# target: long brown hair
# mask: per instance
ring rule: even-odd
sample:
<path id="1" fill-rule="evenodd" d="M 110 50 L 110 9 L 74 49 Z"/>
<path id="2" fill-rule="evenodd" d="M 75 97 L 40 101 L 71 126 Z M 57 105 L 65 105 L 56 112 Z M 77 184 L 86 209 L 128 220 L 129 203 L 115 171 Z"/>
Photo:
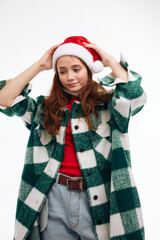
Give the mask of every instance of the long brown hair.
<path id="1" fill-rule="evenodd" d="M 42 103 L 42 107 L 45 111 L 43 119 L 43 123 L 46 130 L 51 134 L 58 134 L 61 124 L 62 119 L 63 121 L 64 115 L 64 109 L 63 109 L 67 104 L 68 101 L 71 97 L 71 95 L 63 91 L 63 87 L 60 81 L 59 76 L 57 70 L 56 72 L 53 79 L 53 83 L 49 96 L 44 99 Z M 87 67 L 88 75 L 88 80 L 87 84 L 80 92 L 79 96 L 81 104 L 82 109 L 82 113 L 85 117 L 85 121 L 86 121 L 89 128 L 91 128 L 96 129 L 91 122 L 90 116 L 90 112 L 98 118 L 98 114 L 95 107 L 96 106 L 104 102 L 108 101 L 112 98 L 112 94 L 108 93 L 107 90 L 98 83 L 96 81 L 92 80 L 92 74 L 88 67 L 86 66 Z"/>

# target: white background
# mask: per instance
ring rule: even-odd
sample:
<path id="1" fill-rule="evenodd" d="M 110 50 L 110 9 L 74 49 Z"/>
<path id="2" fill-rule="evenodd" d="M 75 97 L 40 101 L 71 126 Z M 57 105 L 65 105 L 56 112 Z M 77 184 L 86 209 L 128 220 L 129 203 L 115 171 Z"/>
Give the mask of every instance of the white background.
<path id="1" fill-rule="evenodd" d="M 35 61 L 39 59 L 44 52 L 54 44 L 61 42 L 68 36 L 79 35 L 83 35 L 100 46 L 118 59 L 121 51 L 128 61 L 131 69 L 140 73 L 143 77 L 142 85 L 148 96 L 148 101 L 146 105 L 140 113 L 131 119 L 130 126 L 130 141 L 133 173 L 137 184 L 142 206 L 144 220 L 146 233 L 146 240 L 159 239 L 160 195 L 160 176 L 159 165 L 160 158 L 159 154 L 160 142 L 159 138 L 160 134 L 159 91 L 160 74 L 159 76 L 160 61 L 160 0 L 76 0 L 0 0 L 0 80 L 12 78 L 28 67 Z M 14 220 L 19 183 L 23 166 L 25 150 L 29 134 L 28 130 L 24 126 L 20 119 L 15 117 L 9 118 L 0 114 L 0 194 L 0 223 L 1 239 L 6 240 L 12 239 L 14 228 Z M 30 96 L 35 97 L 41 94 L 47 94 L 52 82 L 53 74 L 53 70 L 39 74 L 32 82 L 33 88 Z"/>

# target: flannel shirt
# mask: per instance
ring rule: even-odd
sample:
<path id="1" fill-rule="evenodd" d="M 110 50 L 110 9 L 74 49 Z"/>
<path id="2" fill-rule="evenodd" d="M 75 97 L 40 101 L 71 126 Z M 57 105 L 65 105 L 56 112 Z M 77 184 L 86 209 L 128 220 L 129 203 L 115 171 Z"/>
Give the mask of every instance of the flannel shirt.
<path id="1" fill-rule="evenodd" d="M 121 55 L 121 65 L 128 70 L 129 79 L 128 83 L 118 78 L 113 78 L 109 75 L 100 80 L 100 84 L 112 87 L 115 85 L 114 94 L 111 100 L 96 107 L 98 112 L 98 120 L 91 113 L 91 121 L 98 130 L 89 129 L 83 116 L 79 118 L 79 113 L 81 109 L 81 105 L 79 101 L 75 101 L 73 105 L 70 117 L 71 129 L 75 146 L 76 153 L 83 176 L 86 183 L 94 230 L 97 240 L 129 240 L 133 239 L 140 240 L 144 240 L 144 228 L 141 207 L 138 193 L 131 169 L 131 161 L 128 137 L 128 128 L 130 117 L 140 111 L 146 100 L 146 96 L 141 86 L 141 76 L 136 72 L 129 70 L 128 64 Z M 42 111 L 41 106 L 44 96 L 37 97 L 36 100 L 28 96 L 30 89 L 30 85 L 27 85 L 20 95 L 16 99 L 10 108 L 1 107 L 0 111 L 10 117 L 15 115 L 21 118 L 24 122 L 26 127 L 30 130 L 30 134 L 27 146 L 17 205 L 14 240 L 40 240 L 40 220 L 39 216 L 46 199 L 46 197 L 55 181 L 63 158 L 64 150 L 65 132 L 69 117 L 68 109 L 64 108 L 65 116 L 61 123 L 60 131 L 60 135 L 51 135 L 45 131 L 42 120 L 44 112 Z M 0 82 L 0 89 L 6 84 L 5 80 Z M 79 128 L 73 128 L 77 124 Z"/>

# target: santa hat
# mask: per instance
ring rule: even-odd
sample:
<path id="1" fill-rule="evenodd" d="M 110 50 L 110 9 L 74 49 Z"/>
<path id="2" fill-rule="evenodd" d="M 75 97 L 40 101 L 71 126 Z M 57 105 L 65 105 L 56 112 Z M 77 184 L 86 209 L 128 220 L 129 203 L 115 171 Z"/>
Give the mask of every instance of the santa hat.
<path id="1" fill-rule="evenodd" d="M 95 50 L 87 47 L 83 44 L 85 43 L 89 43 L 89 41 L 85 38 L 81 36 L 71 36 L 73 37 L 69 37 L 66 39 L 64 41 L 55 51 L 53 55 L 52 64 L 54 71 L 56 68 L 56 63 L 59 57 L 66 55 L 70 55 L 75 56 L 79 58 L 85 62 L 88 67 L 93 73 L 97 73 L 103 70 L 103 66 L 104 67 L 99 56 Z"/>

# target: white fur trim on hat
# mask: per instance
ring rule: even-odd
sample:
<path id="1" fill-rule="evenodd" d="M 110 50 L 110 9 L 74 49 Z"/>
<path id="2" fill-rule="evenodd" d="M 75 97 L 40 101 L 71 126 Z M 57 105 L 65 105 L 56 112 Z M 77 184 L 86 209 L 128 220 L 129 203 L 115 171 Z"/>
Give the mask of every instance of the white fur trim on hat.
<path id="1" fill-rule="evenodd" d="M 54 71 L 56 68 L 56 63 L 59 57 L 67 55 L 72 55 L 77 57 L 83 60 L 92 72 L 96 73 L 102 71 L 103 67 L 103 65 L 101 61 L 97 61 L 93 62 L 93 57 L 91 53 L 86 49 L 82 46 L 74 43 L 66 43 L 64 44 L 59 46 L 55 51 L 53 55 L 52 64 Z"/>

